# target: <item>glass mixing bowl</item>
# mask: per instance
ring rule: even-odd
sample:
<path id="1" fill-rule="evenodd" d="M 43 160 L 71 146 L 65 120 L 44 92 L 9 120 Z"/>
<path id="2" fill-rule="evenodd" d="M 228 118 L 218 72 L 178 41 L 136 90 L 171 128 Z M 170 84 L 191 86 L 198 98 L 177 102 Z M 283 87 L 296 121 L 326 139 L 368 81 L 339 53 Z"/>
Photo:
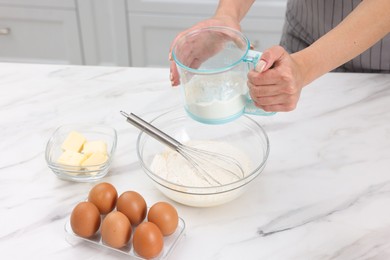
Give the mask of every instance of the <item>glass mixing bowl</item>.
<path id="1" fill-rule="evenodd" d="M 150 123 L 182 143 L 202 140 L 222 142 L 226 143 L 238 149 L 246 155 L 251 163 L 250 169 L 246 173 L 245 177 L 233 182 L 221 185 L 213 185 L 206 187 L 201 187 L 194 185 L 181 185 L 172 180 L 166 179 L 151 169 L 151 164 L 155 156 L 167 150 L 167 146 L 161 143 L 142 131 L 139 135 L 137 142 L 137 152 L 142 168 L 158 189 L 169 198 L 175 201 L 189 206 L 200 207 L 208 207 L 220 205 L 228 202 L 238 197 L 246 190 L 248 186 L 263 170 L 266 164 L 270 148 L 268 136 L 262 127 L 255 121 L 247 116 L 243 116 L 235 120 L 225 124 L 215 125 L 202 124 L 190 118 L 183 109 L 175 109 L 161 115 L 154 119 Z"/>

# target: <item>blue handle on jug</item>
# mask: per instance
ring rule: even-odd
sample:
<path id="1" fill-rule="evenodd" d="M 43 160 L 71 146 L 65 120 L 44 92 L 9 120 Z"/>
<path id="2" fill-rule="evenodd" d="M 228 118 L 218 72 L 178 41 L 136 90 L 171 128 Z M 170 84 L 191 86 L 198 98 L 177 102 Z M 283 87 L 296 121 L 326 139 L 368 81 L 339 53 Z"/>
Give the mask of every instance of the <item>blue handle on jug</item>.
<path id="1" fill-rule="evenodd" d="M 267 112 L 265 111 L 260 108 L 256 107 L 248 91 L 246 98 L 247 98 L 245 107 L 244 112 L 244 113 L 253 115 L 270 116 L 276 114 L 276 112 Z M 257 51 L 252 50 L 248 50 L 247 55 L 244 59 L 244 61 L 249 63 L 253 65 L 253 68 L 256 68 L 256 66 L 261 57 L 262 53 Z"/>

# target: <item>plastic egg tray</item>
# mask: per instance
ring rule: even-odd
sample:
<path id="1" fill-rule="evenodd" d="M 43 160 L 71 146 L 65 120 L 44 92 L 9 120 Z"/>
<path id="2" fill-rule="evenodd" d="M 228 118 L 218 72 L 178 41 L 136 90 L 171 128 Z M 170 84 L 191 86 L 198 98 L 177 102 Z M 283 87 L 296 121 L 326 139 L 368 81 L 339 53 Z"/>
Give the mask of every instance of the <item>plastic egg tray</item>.
<path id="1" fill-rule="evenodd" d="M 72 229 L 70 224 L 70 220 L 68 220 L 65 225 L 66 239 L 71 245 L 75 245 L 80 242 L 87 242 L 95 245 L 99 247 L 104 248 L 122 253 L 131 256 L 130 260 L 131 259 L 144 259 L 136 254 L 132 246 L 132 239 L 133 235 L 131 237 L 127 245 L 119 249 L 110 247 L 103 242 L 101 238 L 100 229 L 98 231 L 95 235 L 90 238 L 84 238 L 79 236 L 74 233 Z M 178 227 L 174 233 L 168 236 L 164 237 L 164 246 L 162 251 L 159 256 L 153 259 L 167 259 L 172 252 L 179 241 L 184 234 L 185 228 L 185 223 L 183 219 L 179 217 Z M 137 227 L 133 227 L 132 235 Z"/>

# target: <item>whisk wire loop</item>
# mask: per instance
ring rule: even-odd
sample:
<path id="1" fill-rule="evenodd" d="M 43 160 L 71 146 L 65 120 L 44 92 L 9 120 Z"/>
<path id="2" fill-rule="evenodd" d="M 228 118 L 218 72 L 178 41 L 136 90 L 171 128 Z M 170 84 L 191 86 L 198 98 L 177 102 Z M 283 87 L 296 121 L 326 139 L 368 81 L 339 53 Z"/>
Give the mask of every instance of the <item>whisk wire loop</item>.
<path id="1" fill-rule="evenodd" d="M 211 185 L 215 184 L 222 185 L 222 183 L 213 177 L 213 172 L 225 173 L 238 180 L 244 177 L 245 175 L 244 171 L 240 163 L 232 157 L 223 154 L 200 149 L 186 145 L 184 145 L 172 137 L 132 113 L 128 115 L 125 111 L 120 111 L 122 115 L 126 117 L 128 122 L 147 134 L 176 151 L 193 167 L 194 171 L 199 177 L 207 182 Z"/>

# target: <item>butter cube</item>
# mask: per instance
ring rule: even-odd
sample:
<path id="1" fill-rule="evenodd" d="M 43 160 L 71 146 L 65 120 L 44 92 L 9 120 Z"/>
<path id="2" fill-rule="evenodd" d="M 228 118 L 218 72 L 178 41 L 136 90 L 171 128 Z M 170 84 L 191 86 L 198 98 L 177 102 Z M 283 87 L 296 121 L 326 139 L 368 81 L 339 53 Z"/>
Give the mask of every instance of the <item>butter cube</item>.
<path id="1" fill-rule="evenodd" d="M 93 153 L 84 161 L 83 161 L 81 165 L 83 166 L 98 165 L 103 163 L 107 161 L 108 157 L 107 155 L 100 153 Z"/>
<path id="2" fill-rule="evenodd" d="M 99 170 L 100 168 L 100 166 L 96 166 L 104 163 L 107 161 L 108 157 L 107 155 L 100 153 L 92 153 L 86 160 L 82 162 L 82 166 L 86 168 L 86 169 L 90 171 Z M 91 172 L 88 174 L 95 175 L 99 172 Z"/>
<path id="3" fill-rule="evenodd" d="M 70 150 L 65 150 L 60 156 L 57 161 L 57 163 L 65 165 L 74 166 L 81 166 L 81 165 L 87 158 L 88 157 L 84 154 Z"/>
<path id="4" fill-rule="evenodd" d="M 66 151 L 67 150 L 76 151 L 74 152 L 79 152 L 82 150 L 83 146 L 86 141 L 86 138 L 81 134 L 75 131 L 71 131 L 68 135 L 64 141 L 61 146 L 62 150 Z"/>
<path id="5" fill-rule="evenodd" d="M 82 152 L 87 155 L 89 156 L 93 154 L 94 153 L 99 153 L 105 155 L 107 155 L 107 145 L 104 141 L 98 140 L 94 141 L 88 141 L 84 144 Z"/>

